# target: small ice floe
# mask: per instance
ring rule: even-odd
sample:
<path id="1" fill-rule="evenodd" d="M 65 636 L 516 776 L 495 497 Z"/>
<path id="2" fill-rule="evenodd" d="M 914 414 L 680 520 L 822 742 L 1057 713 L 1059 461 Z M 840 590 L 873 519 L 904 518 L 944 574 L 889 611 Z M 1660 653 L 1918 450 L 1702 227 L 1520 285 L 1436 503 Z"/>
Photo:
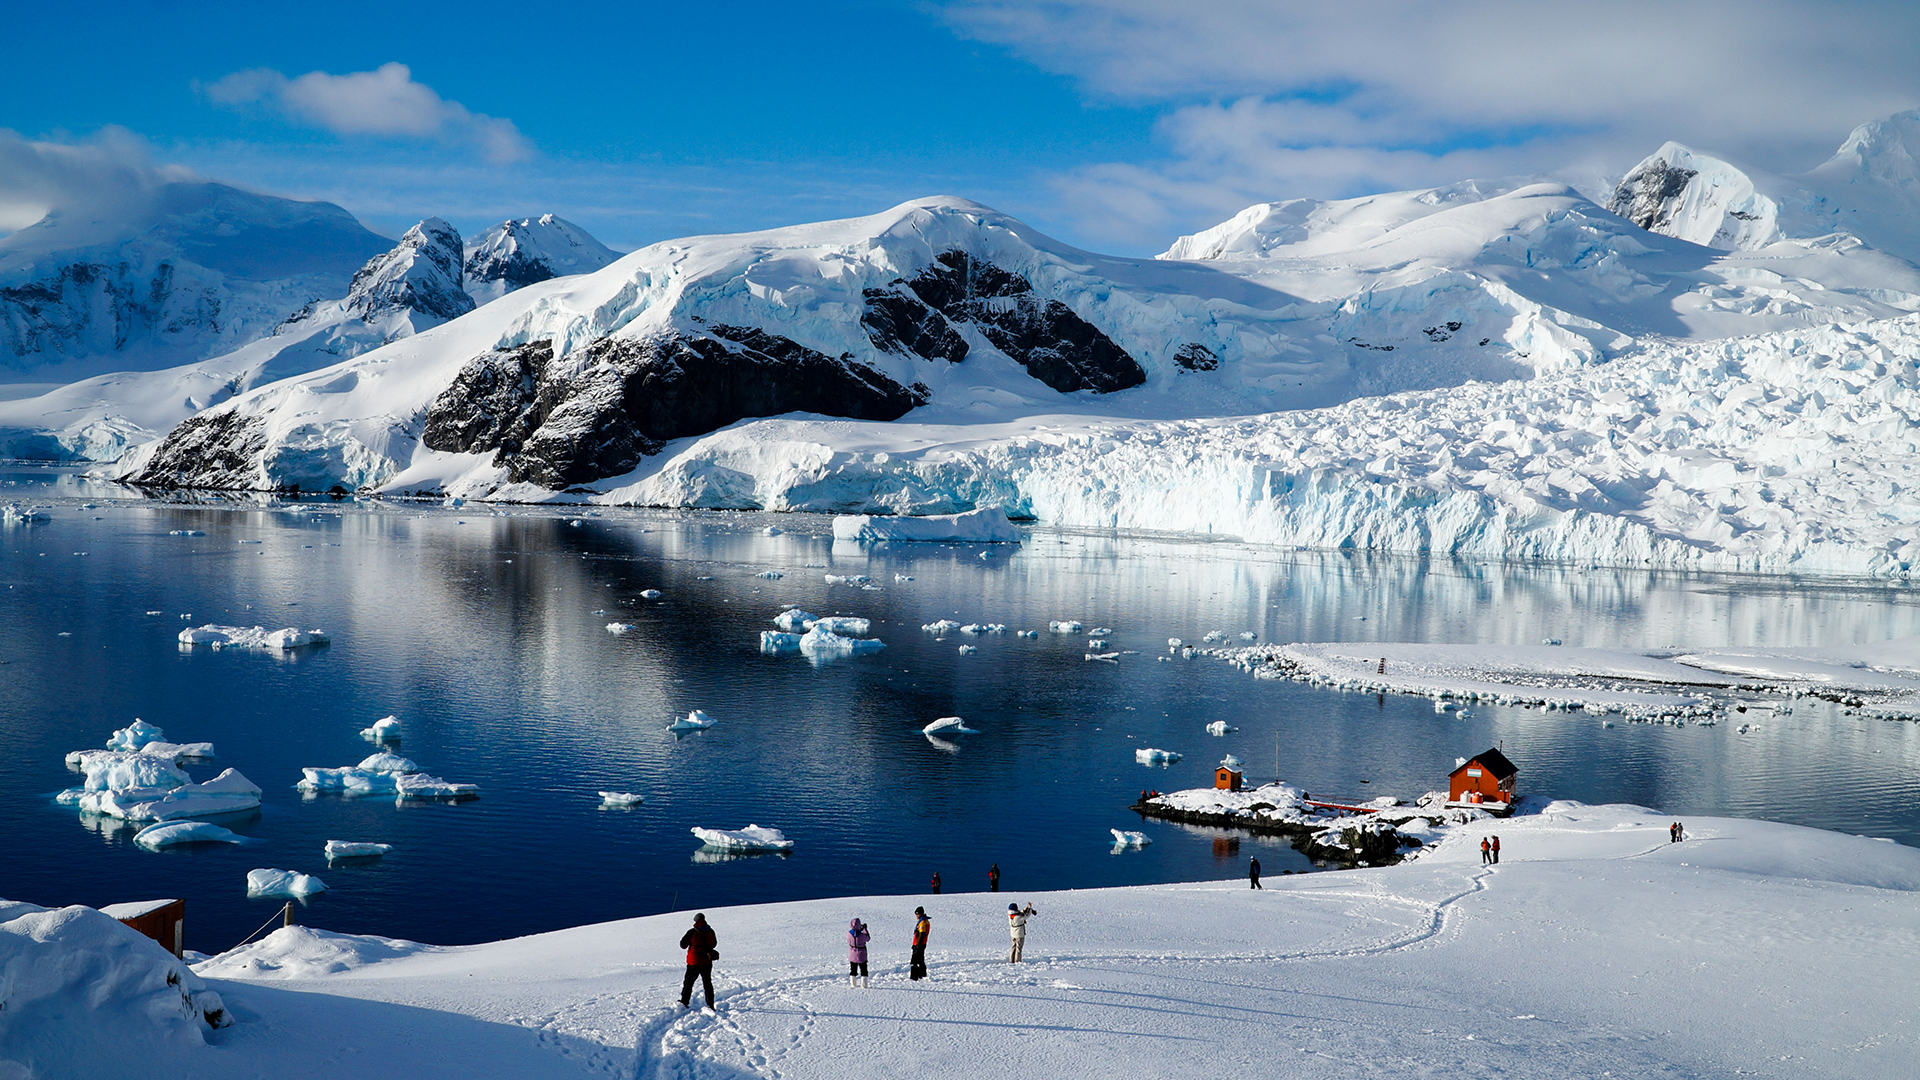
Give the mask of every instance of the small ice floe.
<path id="1" fill-rule="evenodd" d="M 781 830 L 751 824 L 745 828 L 737 830 L 726 830 L 694 827 L 690 830 L 706 847 L 730 851 L 787 851 L 794 847 L 793 841 L 786 839 Z"/>
<path id="2" fill-rule="evenodd" d="M 639 594 L 640 597 L 646 599 L 656 599 L 662 597 L 662 593 L 659 589 L 643 589 Z"/>
<path id="3" fill-rule="evenodd" d="M 255 539 L 244 539 L 236 542 L 241 545 L 259 545 L 263 543 L 261 540 Z"/>
<path id="4" fill-rule="evenodd" d="M 1181 648 L 1184 643 L 1182 638 L 1176 637 L 1170 637 L 1167 641 L 1170 650 L 1177 650 Z"/>
<path id="5" fill-rule="evenodd" d="M 1180 654 L 1184 659 L 1191 659 L 1196 655 L 1196 651 L 1195 647 L 1191 645 L 1187 645 L 1181 649 Z"/>
<path id="6" fill-rule="evenodd" d="M 764 535 L 769 536 L 778 536 L 783 534 L 784 530 L 776 526 L 767 526 L 763 531 Z"/>
<path id="7" fill-rule="evenodd" d="M 302 769 L 303 778 L 295 784 L 295 789 L 306 793 L 335 792 L 351 795 L 397 795 L 397 778 L 407 774 L 361 769 L 352 767 L 332 768 L 307 767 Z"/>
<path id="8" fill-rule="evenodd" d="M 893 576 L 896 583 L 909 582 L 914 580 L 914 576 L 897 573 Z"/>
<path id="9" fill-rule="evenodd" d="M 800 648 L 802 652 L 811 656 L 845 656 L 874 651 L 884 648 L 884 643 L 877 639 L 849 637 L 836 634 L 817 624 L 800 639 Z"/>
<path id="10" fill-rule="evenodd" d="M 760 636 L 760 650 L 764 653 L 774 654 L 798 651 L 800 647 L 801 635 L 796 633 L 773 631 L 761 631 Z"/>
<path id="11" fill-rule="evenodd" d="M 1114 851 L 1118 852 L 1133 849 L 1143 848 L 1152 842 L 1143 832 L 1135 831 L 1125 831 L 1118 829 L 1110 829 L 1113 839 Z"/>
<path id="12" fill-rule="evenodd" d="M 619 635 L 623 635 L 634 629 L 634 624 L 616 621 L 607 623 L 605 626 L 606 631 L 612 634 Z"/>
<path id="13" fill-rule="evenodd" d="M 151 743 L 164 741 L 165 735 L 163 729 L 136 718 L 128 727 L 115 730 L 106 744 L 107 748 L 113 750 L 136 751 Z"/>
<path id="14" fill-rule="evenodd" d="M 961 624 L 953 620 L 943 619 L 927 624 L 922 624 L 921 630 L 938 635 L 961 629 Z"/>
<path id="15" fill-rule="evenodd" d="M 1434 703 L 1434 711 L 1438 714 L 1443 714 L 1459 711 L 1459 705 L 1453 701 L 1445 700 L 1439 700 Z"/>
<path id="16" fill-rule="evenodd" d="M 134 821 L 163 821 L 207 816 L 259 808 L 261 789 L 235 770 L 227 769 L 211 779 L 197 784 L 189 783 L 167 790 L 155 787 L 140 787 L 117 790 L 88 790 L 75 801 L 82 811 Z"/>
<path id="17" fill-rule="evenodd" d="M 1111 635 L 1114 631 L 1110 628 L 1102 627 L 1096 627 L 1086 632 L 1092 637 L 1103 637 Z"/>
<path id="18" fill-rule="evenodd" d="M 580 519 L 573 519 L 568 521 L 568 526 L 577 528 L 583 526 L 583 521 Z"/>
<path id="19" fill-rule="evenodd" d="M 1203 637 L 1203 643 L 1211 643 L 1224 641 L 1226 637 L 1226 632 L 1222 630 L 1214 630 L 1206 633 Z"/>
<path id="20" fill-rule="evenodd" d="M 972 634 L 1004 634 L 1008 627 L 1004 624 L 998 624 L 988 623 L 986 624 L 968 624 L 961 627 L 961 632 Z"/>
<path id="21" fill-rule="evenodd" d="M 1023 630 L 1014 632 L 1016 637 L 1031 639 L 1037 639 L 1040 633 L 1035 630 Z"/>
<path id="22" fill-rule="evenodd" d="M 1081 622 L 1073 620 L 1061 620 L 1059 621 L 1050 621 L 1048 625 L 1049 631 L 1056 633 L 1068 633 L 1077 634 L 1083 632 L 1084 627 Z"/>
<path id="23" fill-rule="evenodd" d="M 181 529 L 177 530 L 170 530 L 168 535 L 177 536 L 206 536 L 205 532 L 201 530 L 191 529 Z"/>
<path id="24" fill-rule="evenodd" d="M 1243 763 L 1236 755 L 1228 754 L 1223 757 L 1220 763 L 1220 767 L 1236 771 L 1242 769 Z M 1389 800 L 1388 806 L 1394 804 L 1393 800 Z"/>
<path id="25" fill-rule="evenodd" d="M 1542 645 L 1549 646 L 1558 646 L 1562 645 L 1562 640 L 1557 638 L 1544 638 L 1541 642 Z"/>
<path id="26" fill-rule="evenodd" d="M 823 578 L 826 584 L 831 585 L 835 584 L 862 585 L 869 583 L 870 579 L 868 575 L 855 574 L 851 575 L 844 575 L 824 574 Z"/>
<path id="27" fill-rule="evenodd" d="M 412 760 L 384 750 L 362 760 L 355 768 L 363 771 L 383 773 L 415 773 L 420 771 L 418 765 Z"/>
<path id="28" fill-rule="evenodd" d="M 714 580 L 714 575 L 696 575 L 695 581 L 710 581 Z"/>
<path id="29" fill-rule="evenodd" d="M 324 843 L 324 855 L 329 861 L 350 858 L 369 858 L 382 856 L 393 850 L 393 845 L 382 843 L 329 840 Z"/>
<path id="30" fill-rule="evenodd" d="M 455 495 L 449 495 L 443 501 L 443 507 L 448 508 L 459 508 L 464 506 L 466 502 L 465 498 Z"/>
<path id="31" fill-rule="evenodd" d="M 844 616 L 829 616 L 815 619 L 808 628 L 820 627 L 828 632 L 845 636 L 864 637 L 871 632 L 871 622 L 867 618 Z"/>
<path id="32" fill-rule="evenodd" d="M 1090 638 L 1087 643 L 1087 647 L 1088 651 L 1093 652 L 1101 651 L 1106 649 L 1108 645 L 1108 641 L 1104 639 L 1094 638 Z"/>
<path id="33" fill-rule="evenodd" d="M 755 576 L 762 579 L 773 580 L 781 579 L 784 575 L 778 571 L 769 570 L 758 573 Z"/>
<path id="34" fill-rule="evenodd" d="M 1615 726 L 1613 720 L 1603 720 L 1601 725 L 1603 729 L 1609 729 Z"/>
<path id="35" fill-rule="evenodd" d="M 280 869 L 264 868 L 249 871 L 247 875 L 247 895 L 251 898 L 274 897 L 301 898 L 327 890 L 327 886 L 319 879 L 310 875 Z"/>
<path id="36" fill-rule="evenodd" d="M 398 741 L 401 737 L 401 723 L 397 716 L 390 715 L 374 722 L 370 727 L 360 730 L 361 737 L 371 742 L 380 743 Z"/>
<path id="37" fill-rule="evenodd" d="M 707 729 L 716 725 L 717 721 L 697 708 L 670 726 L 669 731 L 681 732 Z"/>
<path id="38" fill-rule="evenodd" d="M 1095 661 L 1113 663 L 1117 664 L 1120 652 L 1085 652 L 1083 659 L 1087 661 Z"/>
<path id="39" fill-rule="evenodd" d="M 608 808 L 631 808 L 642 804 L 645 800 L 645 795 L 637 793 L 600 791 L 601 806 Z"/>
<path id="40" fill-rule="evenodd" d="M 784 631 L 804 632 L 817 620 L 817 616 L 796 607 L 788 609 L 775 617 L 772 621 Z"/>
<path id="41" fill-rule="evenodd" d="M 208 645 L 216 649 L 229 648 L 254 649 L 272 651 L 289 651 L 304 647 L 328 644 L 331 638 L 322 630 L 316 629 L 303 631 L 293 626 L 271 631 L 262 626 L 242 627 L 209 624 L 180 631 L 176 639 L 185 646 Z"/>
<path id="42" fill-rule="evenodd" d="M 1210 736 L 1223 736 L 1231 732 L 1239 730 L 1236 726 L 1228 725 L 1225 721 L 1215 721 L 1208 724 L 1205 729 Z"/>
<path id="43" fill-rule="evenodd" d="M 963 542 L 1018 543 L 1018 533 L 1000 507 L 988 507 L 951 515 L 910 516 L 840 515 L 833 520 L 834 539 L 868 542 Z"/>
<path id="44" fill-rule="evenodd" d="M 1149 747 L 1136 750 L 1135 757 L 1137 762 L 1144 765 L 1169 765 L 1182 759 L 1183 755 L 1179 753 L 1162 749 Z"/>
<path id="45" fill-rule="evenodd" d="M 1241 632 L 1239 635 L 1240 639 L 1251 642 L 1258 640 L 1258 633 L 1250 630 Z"/>
<path id="46" fill-rule="evenodd" d="M 978 652 L 978 646 L 972 645 L 964 644 L 957 647 L 959 655 L 970 655 Z"/>
<path id="47" fill-rule="evenodd" d="M 479 797 L 478 784 L 449 782 L 423 773 L 408 774 L 384 774 L 392 776 L 396 791 L 397 800 L 465 800 Z"/>
<path id="48" fill-rule="evenodd" d="M 229 830 L 207 822 L 195 821 L 174 821 L 159 823 L 145 827 L 135 834 L 133 840 L 136 845 L 154 852 L 172 846 L 193 843 L 240 843 L 242 838 Z"/>
<path id="49" fill-rule="evenodd" d="M 978 733 L 976 729 L 967 728 L 961 717 L 952 716 L 939 718 L 921 729 L 924 734 L 945 736 Z"/>

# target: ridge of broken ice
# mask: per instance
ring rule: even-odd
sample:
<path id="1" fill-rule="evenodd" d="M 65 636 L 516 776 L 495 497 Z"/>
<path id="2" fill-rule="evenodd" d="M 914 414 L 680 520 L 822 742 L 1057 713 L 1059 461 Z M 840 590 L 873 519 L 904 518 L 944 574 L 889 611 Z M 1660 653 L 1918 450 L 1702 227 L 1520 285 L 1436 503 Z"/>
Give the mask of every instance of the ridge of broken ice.
<path id="1" fill-rule="evenodd" d="M 262 626 L 244 627 L 210 624 L 180 631 L 176 639 L 183 645 L 207 645 L 217 648 L 235 648 L 274 651 L 289 651 L 303 647 L 327 644 L 331 639 L 324 631 L 316 629 L 303 631 L 291 626 L 271 631 Z"/>

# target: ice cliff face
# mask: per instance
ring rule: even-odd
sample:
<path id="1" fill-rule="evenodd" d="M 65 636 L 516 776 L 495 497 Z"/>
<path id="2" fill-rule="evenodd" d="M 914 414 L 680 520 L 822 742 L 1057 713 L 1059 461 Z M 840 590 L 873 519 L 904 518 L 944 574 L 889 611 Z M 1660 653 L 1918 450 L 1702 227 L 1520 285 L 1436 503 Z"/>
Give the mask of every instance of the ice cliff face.
<path id="1" fill-rule="evenodd" d="M 266 334 L 290 313 L 320 297 L 341 295 L 354 268 L 390 245 L 337 206 L 258 195 L 211 183 L 172 183 L 142 194 L 110 219 L 74 219 L 55 211 L 36 224 L 0 239 L 0 381 L 64 381 L 112 370 L 152 370 L 227 352 Z"/>
<path id="2" fill-rule="evenodd" d="M 594 272 L 619 259 L 619 254 L 603 245 L 579 226 L 548 213 L 539 217 L 505 221 L 467 240 L 464 250 L 465 289 L 481 305 L 522 287 L 557 277 Z"/>

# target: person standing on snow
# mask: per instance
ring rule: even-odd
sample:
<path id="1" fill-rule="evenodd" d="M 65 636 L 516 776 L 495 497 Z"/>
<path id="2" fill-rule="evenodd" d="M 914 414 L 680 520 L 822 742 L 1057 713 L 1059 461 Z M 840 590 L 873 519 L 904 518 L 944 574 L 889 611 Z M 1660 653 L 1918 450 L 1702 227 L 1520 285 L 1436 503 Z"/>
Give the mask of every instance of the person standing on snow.
<path id="1" fill-rule="evenodd" d="M 1480 847 L 1483 866 L 1492 864 L 1491 848 L 1487 838 L 1483 837 Z"/>
<path id="2" fill-rule="evenodd" d="M 915 907 L 916 922 L 912 938 L 912 948 L 910 964 L 910 979 L 916 981 L 927 977 L 927 969 L 925 952 L 930 934 L 930 920 L 922 907 Z"/>
<path id="3" fill-rule="evenodd" d="M 867 983 L 868 973 L 868 945 L 871 935 L 863 921 L 856 917 L 851 920 L 848 934 L 849 962 L 849 987 L 859 985 L 864 987 Z"/>
<path id="4" fill-rule="evenodd" d="M 682 1008 L 689 1007 L 696 977 L 703 982 L 706 1008 L 712 1011 L 716 1005 L 712 981 L 712 964 L 718 958 L 717 937 L 701 913 L 694 915 L 694 925 L 684 934 L 679 943 L 686 951 L 686 967 L 681 998 Z"/>
<path id="5" fill-rule="evenodd" d="M 936 895 L 940 894 L 941 890 L 941 877 L 937 870 L 933 874 L 930 881 L 931 892 Z"/>
<path id="6" fill-rule="evenodd" d="M 1250 860 L 1249 872 L 1250 886 L 1251 889 L 1262 889 L 1263 887 L 1260 882 L 1261 870 L 1257 856 Z"/>
<path id="7" fill-rule="evenodd" d="M 1037 912 L 1031 904 L 1022 909 L 1016 904 L 1010 904 L 1008 912 L 1011 940 L 1009 963 L 1021 963 L 1028 919 Z"/>
<path id="8" fill-rule="evenodd" d="M 1492 835 L 1491 840 L 1490 849 L 1491 853 L 1492 863 L 1496 865 L 1500 862 L 1500 855 L 1501 845 L 1500 838 L 1496 835 Z"/>
<path id="9" fill-rule="evenodd" d="M 991 892 L 996 893 L 999 891 L 1000 880 L 1001 874 L 997 862 L 992 864 L 989 870 L 988 875 Z"/>

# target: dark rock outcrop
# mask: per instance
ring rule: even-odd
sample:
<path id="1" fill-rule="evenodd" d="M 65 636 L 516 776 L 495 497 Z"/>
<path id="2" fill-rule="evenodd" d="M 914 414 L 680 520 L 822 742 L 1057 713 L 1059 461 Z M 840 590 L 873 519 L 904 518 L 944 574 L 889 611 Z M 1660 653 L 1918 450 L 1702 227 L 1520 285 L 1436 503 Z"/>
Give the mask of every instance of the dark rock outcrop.
<path id="1" fill-rule="evenodd" d="M 1656 231 L 1672 213 L 1671 201 L 1681 196 L 1698 172 L 1677 166 L 1656 157 L 1632 171 L 1617 186 L 1608 204 L 1608 209 L 1644 229 Z"/>
<path id="2" fill-rule="evenodd" d="M 186 487 L 234 490 L 253 488 L 258 460 L 266 447 L 265 418 L 227 411 L 199 414 L 184 421 L 169 434 L 140 473 L 128 479 L 131 484 L 160 488 Z"/>
<path id="3" fill-rule="evenodd" d="M 1176 366 L 1183 371 L 1212 371 L 1217 369 L 1219 364 L 1217 355 L 1211 350 L 1201 344 L 1188 342 L 1176 352 L 1174 359 Z"/>
<path id="4" fill-rule="evenodd" d="M 430 449 L 467 453 L 493 451 L 511 480 L 560 489 L 627 473 L 667 440 L 702 434 L 747 418 L 799 410 L 869 420 L 895 420 L 928 398 L 925 386 L 905 387 L 848 355 L 835 358 L 759 329 L 707 324 L 705 333 L 678 334 L 638 341 L 603 339 L 558 363 L 544 341 L 487 354 L 472 360 L 427 410 L 422 440 Z"/>
<path id="5" fill-rule="evenodd" d="M 911 279 L 899 279 L 883 289 L 866 289 L 867 309 L 861 321 L 875 347 L 883 350 L 957 362 L 966 356 L 967 346 L 950 324 L 968 323 L 1041 382 L 1060 392 L 1088 391 L 1113 392 L 1145 383 L 1145 372 L 1134 359 L 1097 328 L 1059 301 L 1038 298 L 1027 279 L 960 250 L 949 250 Z"/>

